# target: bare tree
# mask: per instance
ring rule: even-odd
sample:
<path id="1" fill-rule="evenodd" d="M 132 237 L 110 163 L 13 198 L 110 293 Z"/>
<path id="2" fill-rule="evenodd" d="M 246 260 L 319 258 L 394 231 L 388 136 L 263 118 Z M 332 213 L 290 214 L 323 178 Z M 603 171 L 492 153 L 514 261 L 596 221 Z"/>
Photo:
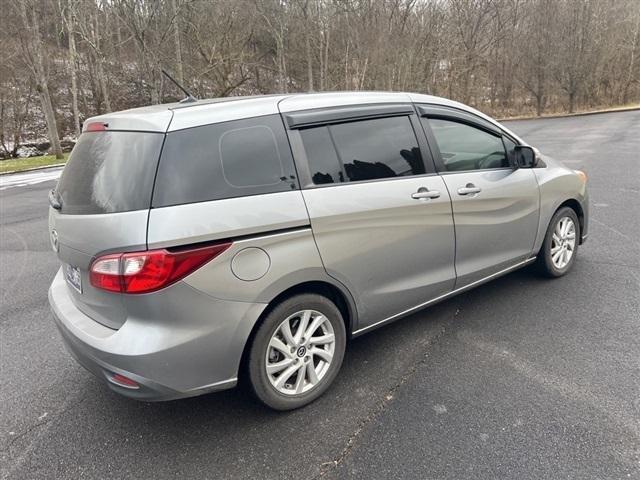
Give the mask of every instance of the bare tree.
<path id="1" fill-rule="evenodd" d="M 78 22 L 78 30 L 83 40 L 89 47 L 89 55 L 92 61 L 100 91 L 101 99 L 107 112 L 112 110 L 109 90 L 106 77 L 105 66 L 107 59 L 107 53 L 103 46 L 103 38 L 102 13 L 100 9 L 100 5 L 93 0 L 82 0 L 83 5 L 82 17 L 84 17 L 84 21 Z"/>
<path id="2" fill-rule="evenodd" d="M 572 114 L 575 110 L 576 99 L 584 85 L 589 65 L 586 61 L 589 50 L 590 37 L 593 19 L 592 9 L 590 1 L 574 2 L 564 0 L 560 6 L 559 13 L 562 25 L 572 25 L 572 28 L 564 28 L 559 30 L 559 43 L 563 47 L 556 57 L 555 68 L 555 78 L 568 97 L 568 112 Z"/>
<path id="3" fill-rule="evenodd" d="M 29 76 L 38 95 L 50 138 L 55 125 L 64 134 L 77 132 L 81 118 L 106 111 L 178 99 L 178 91 L 164 82 L 160 68 L 173 68 L 177 79 L 203 97 L 325 90 L 408 90 L 448 96 L 497 116 L 566 111 L 640 101 L 640 9 L 636 0 L 151 0 L 21 0 L 5 11 L 5 28 L 1 30 L 0 63 L 11 70 L 11 79 Z M 0 95 L 4 95 L 6 125 L 13 116 L 10 98 L 26 101 L 25 88 L 11 89 L 6 81 L 0 83 Z M 26 114 L 22 138 L 36 138 L 43 128 L 36 115 Z"/>
<path id="4" fill-rule="evenodd" d="M 21 23 L 19 31 L 20 44 L 22 48 L 23 58 L 33 77 L 40 100 L 43 113 L 45 117 L 51 149 L 57 158 L 62 159 L 63 157 L 54 110 L 48 84 L 47 73 L 44 60 L 45 54 L 45 49 L 40 28 L 40 17 L 43 13 L 42 8 L 42 3 L 26 0 L 22 0 L 12 5 L 17 8 Z"/>
<path id="5" fill-rule="evenodd" d="M 68 0 L 64 3 L 60 0 L 58 0 L 61 14 L 67 34 L 68 39 L 69 61 L 69 75 L 71 79 L 72 109 L 74 121 L 74 132 L 76 137 L 80 135 L 80 115 L 78 105 L 78 80 L 77 67 L 76 28 L 77 4 L 76 0 Z"/>
<path id="6" fill-rule="evenodd" d="M 11 70 L 5 65 L 3 68 L 3 77 L 7 81 L 0 84 L 0 146 L 2 149 L 2 156 L 5 158 L 13 158 L 17 157 L 21 146 L 24 128 L 28 119 L 31 107 L 33 94 L 33 82 L 29 78 L 26 83 L 17 79 L 16 72 Z"/>

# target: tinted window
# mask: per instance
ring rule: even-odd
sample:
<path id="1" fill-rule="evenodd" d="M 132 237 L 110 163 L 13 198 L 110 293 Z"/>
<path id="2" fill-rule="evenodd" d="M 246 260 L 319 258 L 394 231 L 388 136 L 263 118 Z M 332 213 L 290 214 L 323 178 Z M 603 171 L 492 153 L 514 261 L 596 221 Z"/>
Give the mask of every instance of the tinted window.
<path id="1" fill-rule="evenodd" d="M 153 206 L 157 207 L 284 191 L 297 188 L 293 163 L 280 115 L 267 116 L 199 127 L 168 133 L 160 162 L 153 199 Z"/>
<path id="2" fill-rule="evenodd" d="M 113 213 L 149 208 L 154 176 L 164 136 L 158 133 L 120 132 L 88 132 L 81 135 L 71 154 L 56 188 L 62 203 L 62 214 L 90 214 Z"/>
<path id="3" fill-rule="evenodd" d="M 309 163 L 312 178 L 315 184 L 349 181 L 358 181 L 424 174 L 425 170 L 412 126 L 408 117 L 393 117 L 344 123 L 309 129 L 300 131 Z"/>
<path id="4" fill-rule="evenodd" d="M 345 178 L 336 152 L 329 131 L 327 127 L 320 127 L 301 130 L 300 132 L 311 171 L 312 180 L 314 184 L 322 184 L 340 182 L 344 182 Z"/>
<path id="5" fill-rule="evenodd" d="M 445 169 L 449 171 L 458 171 L 484 169 L 501 168 L 510 166 L 505 153 L 505 149 L 501 137 L 490 134 L 483 130 L 461 123 L 449 120 L 435 119 L 429 119 L 429 123 L 436 139 L 441 154 Z"/>

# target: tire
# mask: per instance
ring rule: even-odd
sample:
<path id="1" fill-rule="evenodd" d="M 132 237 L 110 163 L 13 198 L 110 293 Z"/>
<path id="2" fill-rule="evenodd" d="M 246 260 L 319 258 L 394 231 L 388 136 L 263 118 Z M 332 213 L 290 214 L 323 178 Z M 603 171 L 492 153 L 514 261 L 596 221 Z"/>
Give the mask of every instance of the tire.
<path id="1" fill-rule="evenodd" d="M 327 390 L 335 378 L 342 364 L 346 343 L 346 335 L 345 324 L 341 313 L 334 303 L 325 297 L 317 294 L 299 294 L 286 299 L 269 312 L 257 330 L 250 348 L 247 365 L 249 382 L 253 393 L 262 403 L 276 410 L 290 410 L 302 407 L 314 401 Z M 312 338 L 306 338 L 300 328 L 306 322 L 306 331 Z M 308 331 L 314 326 L 314 322 L 322 322 L 313 332 Z M 333 343 L 316 343 L 331 339 L 333 334 Z M 266 372 L 268 366 L 271 373 Z"/>
<path id="2" fill-rule="evenodd" d="M 566 274 L 572 267 L 575 262 L 578 251 L 580 235 L 580 225 L 578 217 L 574 210 L 568 207 L 562 207 L 554 215 L 551 220 L 536 262 L 537 270 L 545 276 L 552 278 L 560 277 Z M 573 230 L 569 229 L 566 238 L 561 236 L 562 226 L 560 223 L 566 221 L 568 218 L 573 226 Z M 563 253 L 558 253 L 563 250 L 570 253 L 570 258 L 562 257 Z M 559 247 L 559 245 L 566 245 L 566 247 Z"/>

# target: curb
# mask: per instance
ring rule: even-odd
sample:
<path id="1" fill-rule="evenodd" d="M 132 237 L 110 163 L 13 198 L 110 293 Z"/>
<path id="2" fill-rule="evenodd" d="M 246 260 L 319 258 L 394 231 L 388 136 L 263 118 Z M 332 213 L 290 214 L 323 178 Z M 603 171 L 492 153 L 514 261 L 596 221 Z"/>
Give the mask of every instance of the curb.
<path id="1" fill-rule="evenodd" d="M 634 106 L 614 108 L 602 110 L 588 111 L 584 112 L 566 113 L 552 114 L 537 116 L 511 117 L 497 119 L 498 122 L 529 120 L 562 118 L 593 115 L 640 110 L 640 105 L 634 105 Z"/>
<path id="2" fill-rule="evenodd" d="M 19 173 L 25 173 L 39 170 L 43 170 L 55 168 L 60 167 L 65 165 L 67 163 L 61 163 L 59 164 L 49 165 L 29 168 L 27 169 L 20 170 L 16 170 L 4 172 L 0 172 L 0 176 Z"/>

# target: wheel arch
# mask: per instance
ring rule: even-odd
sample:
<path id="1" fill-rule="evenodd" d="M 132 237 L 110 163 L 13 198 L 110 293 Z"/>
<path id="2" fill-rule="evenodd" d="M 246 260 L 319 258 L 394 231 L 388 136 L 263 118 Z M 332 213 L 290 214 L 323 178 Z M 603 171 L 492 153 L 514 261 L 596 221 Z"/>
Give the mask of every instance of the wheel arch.
<path id="1" fill-rule="evenodd" d="M 556 208 L 551 217 L 551 219 L 555 215 L 557 211 L 564 207 L 569 207 L 575 212 L 578 217 L 580 229 L 581 234 L 579 238 L 579 244 L 583 244 L 582 232 L 584 232 L 585 220 L 585 213 L 581 204 L 579 201 L 573 198 L 571 198 L 564 201 Z"/>
<path id="2" fill-rule="evenodd" d="M 310 280 L 293 285 L 287 288 L 272 298 L 257 320 L 254 324 L 243 348 L 238 375 L 239 381 L 244 381 L 249 351 L 257 331 L 266 316 L 280 303 L 286 299 L 298 294 L 307 293 L 315 293 L 327 297 L 335 304 L 342 314 L 348 339 L 350 338 L 355 325 L 357 325 L 357 313 L 355 303 L 347 290 L 343 287 L 339 287 L 334 284 L 324 280 Z"/>

